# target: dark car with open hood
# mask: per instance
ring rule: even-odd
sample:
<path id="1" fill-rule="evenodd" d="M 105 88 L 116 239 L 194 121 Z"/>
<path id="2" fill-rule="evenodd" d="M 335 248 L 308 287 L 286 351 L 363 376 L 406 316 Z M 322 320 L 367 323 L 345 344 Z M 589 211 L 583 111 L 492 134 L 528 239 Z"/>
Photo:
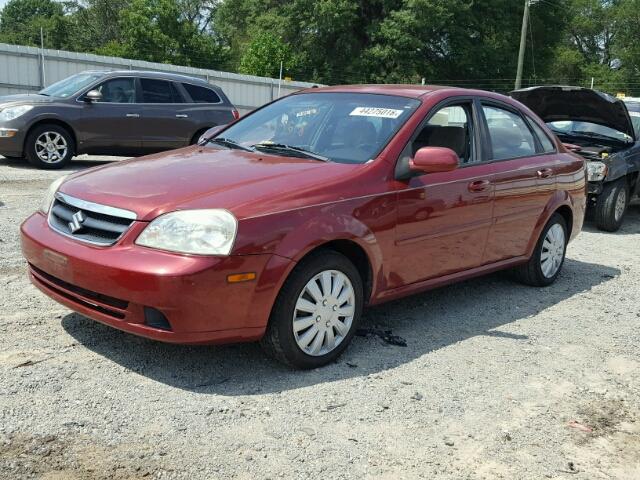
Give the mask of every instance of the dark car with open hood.
<path id="1" fill-rule="evenodd" d="M 524 89 L 511 92 L 511 96 L 527 106 L 541 118 L 569 149 L 582 156 L 587 160 L 589 205 L 594 211 L 596 224 L 599 229 L 607 231 L 616 231 L 622 226 L 626 210 L 631 199 L 640 193 L 640 145 L 639 139 L 640 119 L 640 102 L 626 102 L 602 92 L 580 87 L 556 86 L 545 86 Z"/>
<path id="2" fill-rule="evenodd" d="M 202 79 L 169 73 L 133 71 L 87 71 L 72 76 L 45 88 L 37 94 L 0 96 L 0 155 L 17 159 L 26 158 L 32 165 L 45 169 L 59 169 L 68 163 L 74 155 L 87 154 L 132 156 L 177 148 L 195 143 L 207 129 L 232 122 L 240 115 L 219 87 L 210 84 Z"/>

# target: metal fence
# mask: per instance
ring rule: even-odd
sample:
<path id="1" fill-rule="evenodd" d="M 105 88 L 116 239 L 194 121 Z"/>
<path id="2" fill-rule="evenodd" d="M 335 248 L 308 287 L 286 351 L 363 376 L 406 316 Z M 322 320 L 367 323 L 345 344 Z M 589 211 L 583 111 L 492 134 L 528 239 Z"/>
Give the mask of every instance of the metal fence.
<path id="1" fill-rule="evenodd" d="M 12 45 L 0 43 L 0 95 L 35 92 L 44 87 L 83 70 L 141 70 L 177 73 L 205 79 L 210 83 L 220 86 L 239 110 L 243 113 L 260 106 L 278 97 L 278 79 L 253 76 L 203 69 L 96 55 Z M 280 89 L 280 97 L 298 90 L 311 87 L 312 83 L 292 81 L 282 81 Z"/>

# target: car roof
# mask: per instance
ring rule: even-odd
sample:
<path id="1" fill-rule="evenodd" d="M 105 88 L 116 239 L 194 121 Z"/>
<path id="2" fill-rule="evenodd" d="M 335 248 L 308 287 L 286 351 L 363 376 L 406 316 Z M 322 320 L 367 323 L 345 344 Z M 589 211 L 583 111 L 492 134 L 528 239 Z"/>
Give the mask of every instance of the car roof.
<path id="1" fill-rule="evenodd" d="M 87 70 L 80 73 L 98 74 L 102 74 L 106 77 L 121 76 L 121 75 L 132 76 L 140 76 L 150 78 L 192 83 L 213 88 L 217 88 L 217 86 L 210 84 L 206 80 L 181 74 L 154 71 L 132 70 Z"/>
<path id="2" fill-rule="evenodd" d="M 489 97 L 507 101 L 512 104 L 512 99 L 501 94 L 481 90 L 439 85 L 422 85 L 400 84 L 363 84 L 359 85 L 344 85 L 321 87 L 315 87 L 299 91 L 304 93 L 323 92 L 348 93 L 364 93 L 388 95 L 399 96 L 413 98 L 420 98 L 436 92 L 444 92 L 459 95 L 469 95 Z"/>

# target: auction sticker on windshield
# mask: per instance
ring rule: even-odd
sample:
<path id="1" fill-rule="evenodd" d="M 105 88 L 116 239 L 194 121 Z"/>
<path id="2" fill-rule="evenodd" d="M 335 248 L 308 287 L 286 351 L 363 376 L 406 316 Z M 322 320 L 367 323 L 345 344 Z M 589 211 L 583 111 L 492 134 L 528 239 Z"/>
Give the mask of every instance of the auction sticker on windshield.
<path id="1" fill-rule="evenodd" d="M 399 117 L 403 112 L 403 110 L 385 108 L 373 107 L 356 107 L 350 114 L 350 116 L 362 116 L 371 117 L 386 118 L 395 119 Z"/>

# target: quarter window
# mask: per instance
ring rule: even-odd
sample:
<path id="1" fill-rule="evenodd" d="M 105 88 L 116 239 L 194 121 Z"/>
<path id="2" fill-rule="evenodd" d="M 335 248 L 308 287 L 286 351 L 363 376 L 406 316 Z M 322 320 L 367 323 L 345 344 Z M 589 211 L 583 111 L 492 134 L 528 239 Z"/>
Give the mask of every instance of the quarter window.
<path id="1" fill-rule="evenodd" d="M 100 102 L 109 103 L 135 103 L 135 86 L 133 78 L 117 78 L 108 80 L 101 84 L 96 88 L 102 95 Z"/>
<path id="2" fill-rule="evenodd" d="M 504 109 L 497 107 L 484 105 L 483 110 L 487 122 L 492 152 L 491 160 L 499 160 L 536 155 L 535 141 L 533 135 L 523 119 L 519 115 Z"/>
<path id="3" fill-rule="evenodd" d="M 185 83 L 181 84 L 185 89 L 191 98 L 194 103 L 220 103 L 221 99 L 216 92 L 210 89 L 203 87 Z"/>
<path id="4" fill-rule="evenodd" d="M 173 83 L 161 80 L 144 78 L 140 79 L 142 90 L 143 103 L 183 103 L 183 100 Z"/>
<path id="5" fill-rule="evenodd" d="M 556 149 L 553 143 L 550 139 L 548 135 L 544 131 L 533 119 L 529 118 L 529 122 L 535 134 L 538 138 L 542 146 L 543 153 L 555 152 Z"/>

